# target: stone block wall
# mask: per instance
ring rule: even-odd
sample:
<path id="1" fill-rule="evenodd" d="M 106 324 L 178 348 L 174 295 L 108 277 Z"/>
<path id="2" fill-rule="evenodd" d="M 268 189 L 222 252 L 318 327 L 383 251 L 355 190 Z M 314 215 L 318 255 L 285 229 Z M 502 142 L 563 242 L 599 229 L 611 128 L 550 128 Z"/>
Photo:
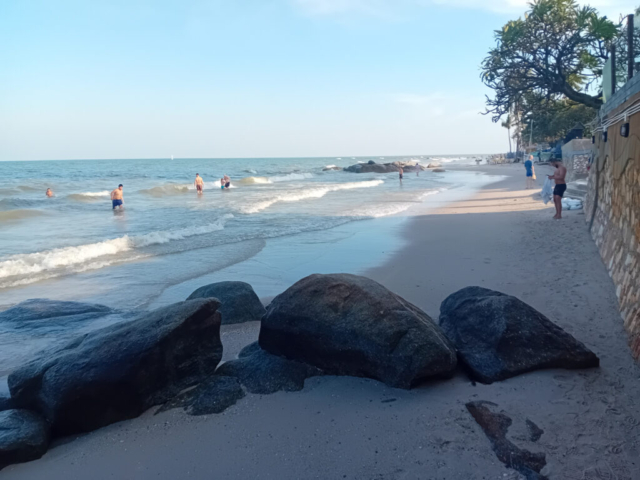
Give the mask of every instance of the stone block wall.
<path id="1" fill-rule="evenodd" d="M 593 152 L 594 160 L 589 171 L 588 190 L 585 201 L 585 210 L 586 218 L 590 225 L 591 233 L 599 249 L 604 262 L 614 282 L 624 324 L 629 336 L 631 350 L 636 359 L 640 359 L 640 113 L 629 117 L 630 133 L 628 138 L 620 136 L 620 124 L 613 125 L 608 130 L 608 141 L 604 142 L 602 135 L 597 133 Z M 623 111 L 629 105 L 640 99 L 640 92 L 626 100 L 616 108 L 607 112 L 607 116 Z"/>
<path id="2" fill-rule="evenodd" d="M 574 139 L 563 146 L 562 151 L 563 163 L 567 169 L 567 181 L 570 182 L 579 179 L 583 179 L 587 177 L 588 171 L 587 169 L 592 150 L 591 139 Z"/>

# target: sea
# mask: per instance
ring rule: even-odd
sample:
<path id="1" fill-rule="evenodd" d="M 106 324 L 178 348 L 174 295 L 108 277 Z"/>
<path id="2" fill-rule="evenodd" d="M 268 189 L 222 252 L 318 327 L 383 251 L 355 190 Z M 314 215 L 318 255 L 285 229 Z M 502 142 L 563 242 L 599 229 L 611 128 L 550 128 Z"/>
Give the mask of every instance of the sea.
<path id="1" fill-rule="evenodd" d="M 360 273 L 383 262 L 404 247 L 401 232 L 405 221 L 425 203 L 456 189 L 481 185 L 489 177 L 472 171 L 481 155 L 455 156 L 210 159 L 150 159 L 31 161 L 0 162 L 0 312 L 28 299 L 43 298 L 98 303 L 121 313 L 90 322 L 54 327 L 39 321 L 30 326 L 0 322 L 0 377 L 44 348 L 63 343 L 79 333 L 130 317 L 133 312 L 145 311 L 185 299 L 196 288 L 216 281 L 239 280 L 250 282 L 261 298 L 273 297 L 307 274 L 337 272 Z M 414 160 L 425 166 L 436 161 L 444 165 L 468 166 L 468 171 L 406 173 L 402 182 L 396 174 L 358 174 L 344 171 L 340 168 L 373 160 L 378 163 Z M 111 210 L 110 192 L 123 183 L 124 210 Z M 205 181 L 204 193 L 198 195 L 193 184 L 197 172 Z M 226 174 L 232 179 L 230 189 L 220 189 L 220 178 Z M 47 187 L 55 193 L 51 199 L 44 196 Z"/>

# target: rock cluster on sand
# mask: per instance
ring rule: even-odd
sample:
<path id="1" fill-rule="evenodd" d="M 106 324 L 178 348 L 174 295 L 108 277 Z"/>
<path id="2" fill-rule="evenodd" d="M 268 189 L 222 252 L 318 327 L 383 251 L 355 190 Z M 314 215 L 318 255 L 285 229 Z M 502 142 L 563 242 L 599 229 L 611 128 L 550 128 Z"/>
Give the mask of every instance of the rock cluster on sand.
<path id="1" fill-rule="evenodd" d="M 220 315 L 217 311 L 220 302 L 214 299 L 199 299 L 180 303 L 154 311 L 138 319 L 97 330 L 80 337 L 60 350 L 29 363 L 13 372 L 8 379 L 11 395 L 17 407 L 37 411 L 47 419 L 56 435 L 62 435 L 89 431 L 118 421 L 135 417 L 150 407 L 163 402 L 182 389 L 198 382 L 205 376 L 213 374 L 222 356 L 222 346 L 219 335 Z"/>
<path id="2" fill-rule="evenodd" d="M 50 442 L 49 426 L 45 420 L 35 413 L 25 410 L 14 409 L 0 412 L 0 470 L 8 465 L 30 461 L 41 457 L 46 451 Z"/>
<path id="3" fill-rule="evenodd" d="M 220 306 L 218 310 L 222 316 L 222 325 L 234 324 L 260 320 L 265 313 L 265 309 L 252 287 L 248 283 L 236 281 L 225 281 L 204 286 L 194 291 L 187 299 L 188 300 L 199 298 L 217 298 L 220 302 Z"/>
<path id="4" fill-rule="evenodd" d="M 467 368 L 472 378 L 484 383 L 490 383 L 512 377 L 533 370 L 547 368 L 564 368 L 571 369 L 597 367 L 599 363 L 598 357 L 584 345 L 530 306 L 516 298 L 499 292 L 479 287 L 468 287 L 449 296 L 441 305 L 440 325 L 458 351 L 460 360 Z"/>
<path id="5" fill-rule="evenodd" d="M 70 324 L 78 323 L 112 314 L 113 310 L 107 306 L 66 301 L 57 301 L 45 299 L 29 299 L 0 313 L 0 323 L 10 324 L 17 329 L 31 329 L 42 326 L 49 330 L 57 328 L 69 329 Z"/>
<path id="6" fill-rule="evenodd" d="M 298 282 L 283 293 L 273 299 L 262 322 L 259 338 L 259 345 L 268 352 L 312 365 L 330 374 L 360 376 L 373 378 L 395 387 L 408 388 L 430 377 L 446 377 L 452 375 L 456 366 L 456 354 L 448 340 L 427 314 L 374 281 L 364 277 L 345 274 L 312 275 Z"/>
<path id="7" fill-rule="evenodd" d="M 365 164 L 360 163 L 344 168 L 344 171 L 356 173 L 388 173 L 399 172 L 401 167 L 406 172 L 423 171 L 425 168 L 414 161 L 402 162 L 397 161 L 392 163 L 378 164 L 372 161 Z"/>
<path id="8" fill-rule="evenodd" d="M 47 449 L 50 434 L 57 436 L 90 431 L 117 421 L 133 418 L 153 406 L 162 405 L 158 412 L 180 407 L 192 415 L 220 413 L 244 397 L 247 392 L 261 394 L 301 390 L 307 378 L 323 375 L 346 375 L 373 378 L 393 387 L 408 389 L 430 378 L 453 376 L 458 357 L 474 378 L 489 383 L 540 368 L 582 368 L 598 366 L 598 358 L 587 348 L 528 305 L 511 296 L 478 287 L 468 287 L 450 296 L 441 305 L 440 327 L 423 311 L 369 278 L 346 274 L 307 276 L 273 299 L 261 321 L 259 341 L 244 348 L 237 359 L 218 365 L 222 357 L 220 322 L 233 323 L 258 319 L 264 310 L 250 285 L 240 282 L 223 282 L 199 288 L 187 300 L 81 336 L 59 350 L 51 350 L 9 375 L 10 398 L 0 397 L 0 467 L 40 457 Z M 46 320 L 45 312 L 77 312 L 71 315 L 103 314 L 105 306 L 60 305 L 40 300 L 11 309 L 20 318 Z M 497 446 L 497 454 L 529 459 L 528 452 L 515 449 L 502 436 L 502 417 L 488 416 L 483 405 L 468 407 L 479 423 L 489 417 L 487 434 Z M 528 468 L 535 469 L 544 463 L 534 455 Z M 532 424 L 531 436 L 537 440 L 543 432 Z"/>

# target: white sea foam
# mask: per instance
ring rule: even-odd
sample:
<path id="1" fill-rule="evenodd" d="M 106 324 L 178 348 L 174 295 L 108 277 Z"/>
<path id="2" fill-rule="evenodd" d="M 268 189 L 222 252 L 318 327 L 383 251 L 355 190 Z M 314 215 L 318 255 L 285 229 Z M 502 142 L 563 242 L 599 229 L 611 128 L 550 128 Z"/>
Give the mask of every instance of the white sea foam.
<path id="1" fill-rule="evenodd" d="M 85 192 L 73 194 L 68 195 L 67 198 L 78 201 L 93 201 L 98 200 L 101 198 L 105 198 L 110 196 L 110 192 L 105 190 L 106 191 L 94 192 Z"/>
<path id="2" fill-rule="evenodd" d="M 69 268 L 75 271 L 84 271 L 88 269 L 100 268 L 119 260 L 108 259 L 108 257 L 140 248 L 156 244 L 164 244 L 176 240 L 181 240 L 192 236 L 210 233 L 224 229 L 224 225 L 228 219 L 233 218 L 232 214 L 226 214 L 215 222 L 205 225 L 188 227 L 175 230 L 151 232 L 140 236 L 125 236 L 96 243 L 59 248 L 35 253 L 13 255 L 0 260 L 0 279 L 22 275 L 31 275 L 54 270 Z M 90 262 L 97 262 L 93 268 Z M 105 261 L 102 257 L 107 257 Z"/>
<path id="3" fill-rule="evenodd" d="M 332 165 L 327 165 L 323 168 L 339 168 L 335 165 L 331 164 Z"/>
<path id="4" fill-rule="evenodd" d="M 275 176 L 269 177 L 270 182 L 274 183 L 278 182 L 282 182 L 302 180 L 308 179 L 313 177 L 313 174 L 309 173 L 290 173 L 290 174 L 279 176 Z"/>
<path id="5" fill-rule="evenodd" d="M 241 212 L 249 214 L 259 212 L 279 202 L 295 202 L 308 199 L 316 198 L 320 198 L 331 192 L 342 190 L 377 187 L 385 182 L 382 180 L 371 180 L 373 181 L 353 182 L 340 184 L 320 186 L 295 190 L 283 193 L 273 196 L 268 200 L 241 207 Z"/>

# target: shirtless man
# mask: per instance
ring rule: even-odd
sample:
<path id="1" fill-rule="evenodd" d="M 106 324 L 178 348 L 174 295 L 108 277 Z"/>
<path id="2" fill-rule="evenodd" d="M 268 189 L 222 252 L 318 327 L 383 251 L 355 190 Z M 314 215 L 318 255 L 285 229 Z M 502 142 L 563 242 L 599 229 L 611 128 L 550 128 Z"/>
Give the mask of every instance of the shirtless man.
<path id="1" fill-rule="evenodd" d="M 223 177 L 224 183 L 225 188 L 229 189 L 230 187 L 230 177 L 225 174 Z"/>
<path id="2" fill-rule="evenodd" d="M 555 174 L 547 177 L 555 181 L 555 187 L 553 193 L 553 198 L 556 211 L 556 215 L 552 218 L 557 219 L 561 219 L 562 205 L 562 199 L 567 187 L 565 179 L 567 170 L 560 160 L 555 159 L 550 162 L 556 169 Z"/>
<path id="3" fill-rule="evenodd" d="M 399 179 L 401 180 L 403 179 L 403 175 L 404 171 L 402 167 L 400 167 L 399 172 Z"/>
<path id="4" fill-rule="evenodd" d="M 54 196 L 53 192 L 52 191 L 50 188 L 47 188 L 46 192 L 46 196 L 49 197 L 49 198 Z"/>
<path id="5" fill-rule="evenodd" d="M 204 183 L 202 177 L 201 178 L 197 172 L 194 184 L 197 191 L 197 193 L 201 194 L 203 191 L 203 187 Z"/>
<path id="6" fill-rule="evenodd" d="M 114 211 L 118 206 L 122 211 L 123 207 L 123 186 L 121 183 L 118 187 L 111 192 L 112 208 Z"/>

